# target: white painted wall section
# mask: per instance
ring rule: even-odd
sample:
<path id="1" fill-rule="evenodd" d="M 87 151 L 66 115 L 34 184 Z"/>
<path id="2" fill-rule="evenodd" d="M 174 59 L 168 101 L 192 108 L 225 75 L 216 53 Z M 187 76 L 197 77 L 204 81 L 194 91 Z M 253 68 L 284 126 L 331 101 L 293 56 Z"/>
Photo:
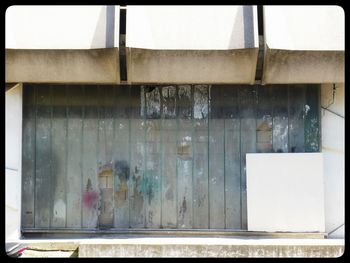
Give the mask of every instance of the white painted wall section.
<path id="1" fill-rule="evenodd" d="M 5 186 L 6 184 L 5 193 L 5 205 L 6 203 L 5 218 L 6 223 L 5 226 L 5 235 L 6 241 L 18 240 L 20 236 L 21 193 L 21 158 L 22 136 L 22 84 L 18 84 L 6 92 L 5 101 L 5 142 L 6 152 L 5 150 L 6 157 L 5 166 L 6 164 L 5 173 Z"/>
<path id="2" fill-rule="evenodd" d="M 337 82 L 333 100 L 333 85 L 329 84 L 325 84 L 321 86 L 321 105 L 332 111 L 322 109 L 321 112 L 322 136 L 322 152 L 324 156 L 325 195 L 325 208 L 326 232 L 330 233 L 329 237 L 336 238 L 344 238 L 345 234 L 345 228 L 343 224 L 345 223 L 345 154 L 345 122 L 343 117 L 345 117 L 345 108 L 344 83 L 338 83 Z"/>
<path id="3" fill-rule="evenodd" d="M 5 136 L 5 158 L 6 168 L 13 170 L 19 170 L 21 166 L 20 160 L 17 156 L 21 156 L 21 137 L 22 129 L 21 131 L 22 119 L 22 84 L 16 84 L 10 89 L 6 92 L 5 101 L 5 107 L 6 111 L 5 118 L 5 125 L 6 129 Z"/>
<path id="4" fill-rule="evenodd" d="M 291 232 L 325 232 L 324 197 L 323 158 L 321 153 L 265 153 L 263 154 L 247 154 L 247 201 L 248 231 L 269 231 L 274 232 L 278 231 Z"/>
<path id="5" fill-rule="evenodd" d="M 84 49 L 107 48 L 119 47 L 119 6 L 87 6 L 57 6 L 51 5 L 49 6 L 10 6 L 6 11 L 5 43 L 7 49 Z"/>

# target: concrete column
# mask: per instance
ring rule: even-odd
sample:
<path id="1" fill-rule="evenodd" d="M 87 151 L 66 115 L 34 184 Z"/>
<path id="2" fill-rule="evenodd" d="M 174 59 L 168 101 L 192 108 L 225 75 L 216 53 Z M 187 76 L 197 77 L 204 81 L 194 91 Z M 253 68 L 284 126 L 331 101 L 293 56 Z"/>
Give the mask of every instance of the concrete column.
<path id="1" fill-rule="evenodd" d="M 5 99 L 5 145 L 6 149 L 5 154 L 6 158 L 5 165 L 5 179 L 6 183 L 5 190 L 6 195 L 5 200 L 6 208 L 5 212 L 6 214 L 5 221 L 6 219 L 5 235 L 6 241 L 12 241 L 20 239 L 21 198 L 21 160 L 22 152 L 21 154 L 22 146 L 22 84 L 16 84 L 6 92 Z"/>

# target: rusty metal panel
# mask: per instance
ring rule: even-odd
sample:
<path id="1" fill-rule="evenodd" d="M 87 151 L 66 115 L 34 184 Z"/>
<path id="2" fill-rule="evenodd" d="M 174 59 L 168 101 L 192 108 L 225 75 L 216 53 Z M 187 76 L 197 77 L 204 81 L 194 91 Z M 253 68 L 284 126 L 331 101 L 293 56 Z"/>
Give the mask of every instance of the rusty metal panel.
<path id="1" fill-rule="evenodd" d="M 86 229 L 124 228 L 203 229 L 207 228 L 246 229 L 247 219 L 245 153 L 276 151 L 280 149 L 287 151 L 317 151 L 319 146 L 319 90 L 317 86 L 302 85 L 294 86 L 234 86 L 224 85 L 132 86 L 84 86 L 40 85 L 36 86 L 24 85 L 23 145 L 22 228 L 65 228 Z"/>
<path id="2" fill-rule="evenodd" d="M 36 161 L 35 165 L 36 169 L 35 184 L 35 227 L 50 228 L 51 202 L 52 195 L 51 194 L 51 156 L 51 116 L 52 112 L 51 101 L 51 88 L 48 86 L 40 86 L 37 90 L 36 128 Z"/>
<path id="3" fill-rule="evenodd" d="M 113 227 L 113 188 L 107 187 L 101 187 L 101 185 L 100 184 L 101 201 L 99 218 L 99 228 L 109 228 Z"/>
<path id="4" fill-rule="evenodd" d="M 66 171 L 67 135 L 66 94 L 66 86 L 52 86 L 52 116 L 51 129 L 52 143 L 51 152 L 52 174 L 52 186 L 53 191 L 51 194 L 53 195 L 51 221 L 51 228 L 64 228 L 66 225 Z"/>
<path id="5" fill-rule="evenodd" d="M 257 101 L 256 86 L 241 86 L 239 94 L 240 106 L 241 132 L 241 141 L 240 145 L 241 149 L 241 210 L 241 229 L 247 229 L 247 208 L 246 175 L 246 153 L 256 153 L 256 103 Z"/>
<path id="6" fill-rule="evenodd" d="M 193 224 L 192 217 L 193 217 L 192 204 L 192 195 L 193 187 L 192 182 L 193 162 L 192 119 L 192 96 L 191 85 L 183 85 L 178 87 L 178 122 L 177 145 L 177 228 L 192 228 Z"/>
<path id="7" fill-rule="evenodd" d="M 177 148 L 176 144 L 177 138 L 177 121 L 176 117 L 177 113 L 176 109 L 177 103 L 177 90 L 176 86 L 163 86 L 161 99 L 162 99 L 162 128 L 162 143 L 161 147 L 162 159 L 161 166 L 162 164 L 162 183 L 161 224 L 163 228 L 176 228 L 177 218 L 177 171 L 176 167 L 177 159 Z"/>
<path id="8" fill-rule="evenodd" d="M 224 172 L 225 168 L 224 149 L 225 144 L 224 139 L 224 133 L 225 129 L 224 125 L 225 121 L 223 117 L 223 109 L 221 101 L 223 93 L 221 88 L 211 87 L 210 98 L 209 132 L 209 205 L 209 228 L 220 229 L 225 228 L 225 193 L 224 189 L 225 185 L 225 177 Z"/>
<path id="9" fill-rule="evenodd" d="M 81 101 L 82 90 L 82 86 L 75 86 L 67 88 L 68 107 L 67 118 L 68 116 L 67 149 L 67 183 L 66 187 L 67 195 L 67 201 L 66 226 L 69 228 L 81 228 L 82 226 L 82 175 L 82 169 L 81 165 L 82 159 L 82 125 L 83 109 Z"/>
<path id="10" fill-rule="evenodd" d="M 304 124 L 306 96 L 306 85 L 300 85 L 296 86 L 289 86 L 289 125 L 288 129 L 289 133 L 289 152 L 304 152 L 305 150 L 304 144 L 305 136 L 304 132 L 299 132 L 304 130 Z"/>
<path id="11" fill-rule="evenodd" d="M 273 102 L 274 100 L 273 107 L 273 152 L 278 152 L 280 153 L 284 152 L 288 152 L 288 86 L 271 86 L 273 97 Z"/>
<path id="12" fill-rule="evenodd" d="M 96 85 L 87 87 L 83 87 L 82 101 L 83 105 L 83 116 L 82 139 L 82 191 L 82 228 L 96 228 L 98 225 L 98 217 L 100 201 L 100 191 L 98 185 L 97 149 L 98 135 L 98 110 L 97 99 L 98 93 Z"/>
<path id="13" fill-rule="evenodd" d="M 22 222 L 21 220 L 22 227 L 34 227 L 34 214 L 35 210 L 34 208 L 35 178 L 35 152 L 36 144 L 35 140 L 36 136 L 35 122 L 36 118 L 36 106 L 35 102 L 36 96 L 36 90 L 34 86 L 30 85 L 26 85 L 23 89 L 23 129 L 22 150 L 23 154 L 22 155 Z"/>
<path id="14" fill-rule="evenodd" d="M 161 104 L 161 92 L 160 87 L 155 87 L 151 89 L 147 87 L 142 87 L 145 92 L 145 108 L 144 112 L 146 116 L 145 127 L 146 131 L 145 136 L 145 169 L 144 178 L 142 186 L 143 193 L 145 197 L 145 223 L 147 228 L 159 228 L 161 223 L 161 149 Z"/>
<path id="15" fill-rule="evenodd" d="M 98 143 L 97 141 L 98 154 L 97 159 L 98 163 L 99 187 L 101 194 L 101 207 L 99 213 L 99 228 L 109 228 L 113 227 L 114 219 L 114 199 L 113 201 L 114 173 L 112 156 L 113 134 L 113 105 L 114 103 L 112 86 L 98 86 L 98 94 L 97 98 L 98 104 L 98 120 L 97 124 L 98 132 Z"/>
<path id="16" fill-rule="evenodd" d="M 144 228 L 144 217 L 145 213 L 144 208 L 144 204 L 146 201 L 143 196 L 142 185 L 143 177 L 145 169 L 145 123 L 144 116 L 141 112 L 141 98 L 144 98 L 144 94 L 139 86 L 131 87 L 131 105 L 130 140 L 130 168 L 129 189 L 130 193 L 129 198 L 130 206 L 130 226 L 136 228 Z"/>
<path id="17" fill-rule="evenodd" d="M 114 133 L 113 146 L 114 176 L 114 227 L 119 228 L 129 228 L 129 209 L 130 165 L 130 116 L 130 87 L 126 86 L 114 87 L 114 90 Z"/>
<path id="18" fill-rule="evenodd" d="M 319 102 L 320 98 L 319 99 L 320 90 L 317 85 L 311 85 L 306 87 L 306 92 L 305 115 L 305 125 L 304 129 L 305 137 L 305 152 L 315 152 L 319 151 L 320 147 L 320 121 L 319 110 L 320 106 Z"/>
<path id="19" fill-rule="evenodd" d="M 193 150 L 193 198 L 193 228 L 197 228 L 204 229 L 209 227 L 209 219 L 208 215 L 209 209 L 208 180 L 208 117 L 209 85 L 194 85 L 194 103 L 193 107 L 194 111 L 193 122 L 194 135 Z"/>
<path id="20" fill-rule="evenodd" d="M 271 88 L 269 87 L 258 86 L 257 89 L 258 94 L 257 109 L 257 126 L 256 130 L 257 150 L 258 153 L 271 152 L 272 150 L 272 132 L 273 100 L 273 94 Z"/>
<path id="21" fill-rule="evenodd" d="M 224 140 L 225 144 L 224 146 L 225 170 L 224 172 L 225 176 L 225 228 L 232 229 L 241 229 L 241 198 L 240 194 L 241 190 L 240 179 L 240 128 L 239 109 L 238 107 L 239 103 L 238 92 L 239 88 L 232 86 L 222 86 L 223 91 L 221 100 L 223 109 L 223 117 L 225 118 L 224 127 L 224 132 L 225 136 Z"/>

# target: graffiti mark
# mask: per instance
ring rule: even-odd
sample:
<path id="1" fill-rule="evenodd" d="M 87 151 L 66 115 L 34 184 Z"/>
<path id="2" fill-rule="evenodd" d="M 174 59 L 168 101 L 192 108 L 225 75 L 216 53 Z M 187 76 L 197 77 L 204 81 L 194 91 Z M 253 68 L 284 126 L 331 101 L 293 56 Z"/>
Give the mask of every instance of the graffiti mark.
<path id="1" fill-rule="evenodd" d="M 116 174 L 118 177 L 120 181 L 127 181 L 129 178 L 129 166 L 127 161 L 123 160 L 119 161 L 116 161 L 115 164 L 115 170 Z"/>
<path id="2" fill-rule="evenodd" d="M 184 217 L 187 210 L 186 198 L 184 196 L 183 200 L 182 205 L 181 205 L 179 213 L 180 213 L 181 218 L 182 222 L 184 221 Z"/>
<path id="3" fill-rule="evenodd" d="M 92 190 L 92 186 L 90 178 L 88 178 L 86 189 L 87 192 Z"/>
<path id="4" fill-rule="evenodd" d="M 93 191 L 88 191 L 84 193 L 83 200 L 83 204 L 86 208 L 93 209 L 91 208 L 96 209 L 98 208 L 99 194 L 97 192 Z"/>
<path id="5" fill-rule="evenodd" d="M 113 170 L 112 163 L 108 163 L 104 165 L 99 167 L 99 175 L 100 177 L 105 176 L 111 176 L 113 174 Z"/>
<path id="6" fill-rule="evenodd" d="M 129 166 L 127 161 L 123 160 L 119 161 L 116 161 L 114 166 L 115 168 L 115 173 L 116 175 L 119 179 L 119 183 L 116 187 L 116 190 L 115 195 L 117 200 L 126 200 L 128 195 L 128 186 L 127 182 L 129 178 Z"/>
<path id="7" fill-rule="evenodd" d="M 88 208 L 92 208 L 96 209 L 97 207 L 97 202 L 99 198 L 99 194 L 97 192 L 91 191 L 89 192 L 87 192 L 84 194 L 83 201 L 84 206 Z"/>
<path id="8" fill-rule="evenodd" d="M 156 192 L 159 190 L 160 186 L 160 182 L 157 178 L 151 171 L 146 171 L 148 172 L 145 172 L 143 178 L 142 176 L 141 185 L 141 192 L 146 199 L 147 196 L 148 200 L 148 202 L 150 205 L 155 196 L 155 192 Z"/>

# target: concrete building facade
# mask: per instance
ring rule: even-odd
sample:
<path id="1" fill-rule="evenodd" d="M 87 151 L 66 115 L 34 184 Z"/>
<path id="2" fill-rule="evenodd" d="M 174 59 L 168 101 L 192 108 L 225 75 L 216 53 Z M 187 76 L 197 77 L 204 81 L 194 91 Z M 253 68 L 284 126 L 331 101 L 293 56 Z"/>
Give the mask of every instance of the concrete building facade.
<path id="1" fill-rule="evenodd" d="M 16 241 L 37 235 L 45 235 L 53 240 L 60 235 L 80 237 L 87 233 L 99 236 L 108 233 L 181 233 L 185 232 L 248 235 L 266 234 L 309 235 L 338 239 L 344 239 L 344 134 L 344 39 L 344 10 L 338 6 L 74 6 L 10 6 L 6 12 L 6 45 L 5 62 L 6 98 L 6 241 Z M 259 256 L 251 251 L 241 256 Z M 162 250 L 153 255 L 170 255 Z"/>

